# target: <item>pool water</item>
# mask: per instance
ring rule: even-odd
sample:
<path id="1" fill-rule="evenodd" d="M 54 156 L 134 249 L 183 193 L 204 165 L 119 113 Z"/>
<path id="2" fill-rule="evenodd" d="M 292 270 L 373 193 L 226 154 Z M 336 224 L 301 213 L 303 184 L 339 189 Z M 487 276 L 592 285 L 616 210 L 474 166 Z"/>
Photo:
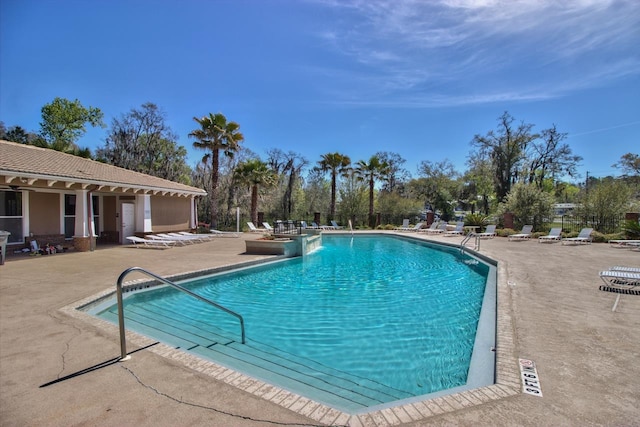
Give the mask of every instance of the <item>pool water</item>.
<path id="1" fill-rule="evenodd" d="M 348 373 L 349 378 L 382 385 L 392 391 L 388 401 L 431 393 L 464 385 L 467 379 L 489 268 L 483 263 L 469 263 L 469 257 L 454 249 L 440 247 L 416 240 L 377 235 L 373 236 L 323 236 L 323 247 L 307 256 L 230 273 L 219 274 L 183 283 L 189 289 L 242 315 L 246 326 L 247 345 L 289 355 L 296 361 L 305 360 L 306 370 L 318 365 L 334 371 Z M 125 313 L 127 317 L 144 312 L 172 312 L 199 330 L 210 329 L 238 345 L 240 334 L 237 319 L 173 289 L 164 287 L 130 294 L 125 300 Z M 113 319 L 118 310 L 116 305 L 102 312 L 101 316 Z M 153 335 L 153 331 L 143 329 L 142 333 Z"/>

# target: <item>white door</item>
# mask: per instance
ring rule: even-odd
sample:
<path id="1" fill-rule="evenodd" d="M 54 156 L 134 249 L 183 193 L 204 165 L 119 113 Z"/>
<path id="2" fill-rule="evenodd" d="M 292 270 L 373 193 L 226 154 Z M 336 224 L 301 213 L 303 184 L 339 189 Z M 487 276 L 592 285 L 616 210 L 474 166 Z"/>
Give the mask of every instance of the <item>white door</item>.
<path id="1" fill-rule="evenodd" d="M 128 236 L 133 236 L 135 233 L 135 205 L 131 203 L 123 203 L 121 206 L 121 243 L 124 244 L 130 243 L 126 238 Z"/>

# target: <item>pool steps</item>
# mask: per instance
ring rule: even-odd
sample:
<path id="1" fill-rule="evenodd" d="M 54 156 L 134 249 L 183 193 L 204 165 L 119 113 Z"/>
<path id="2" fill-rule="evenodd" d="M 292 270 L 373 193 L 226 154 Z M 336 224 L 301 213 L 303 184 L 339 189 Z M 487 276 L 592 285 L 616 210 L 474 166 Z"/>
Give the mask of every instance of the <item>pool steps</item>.
<path id="1" fill-rule="evenodd" d="M 219 364 L 236 370 L 263 381 L 268 382 L 302 395 L 313 396 L 315 400 L 340 409 L 351 411 L 365 408 L 386 402 L 412 397 L 409 393 L 341 371 L 333 369 L 308 359 L 290 354 L 248 338 L 246 344 L 242 344 L 235 339 L 229 337 L 234 333 L 220 330 L 213 332 L 210 324 L 205 329 L 189 324 L 189 319 L 179 313 L 169 311 L 157 312 L 147 309 L 127 307 L 125 311 L 126 327 L 130 329 Z M 107 319 L 117 324 L 117 309 L 113 309 L 107 313 L 103 313 Z"/>

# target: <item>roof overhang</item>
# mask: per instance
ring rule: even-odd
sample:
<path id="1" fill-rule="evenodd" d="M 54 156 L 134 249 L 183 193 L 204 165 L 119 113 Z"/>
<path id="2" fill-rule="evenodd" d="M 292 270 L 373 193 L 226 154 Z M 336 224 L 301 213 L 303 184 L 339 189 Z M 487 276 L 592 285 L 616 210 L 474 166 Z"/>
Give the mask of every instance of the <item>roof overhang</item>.
<path id="1" fill-rule="evenodd" d="M 98 192 L 138 195 L 144 194 L 181 197 L 193 197 L 207 195 L 206 191 L 199 189 L 181 189 L 143 185 L 132 183 L 125 183 L 101 181 L 89 179 L 80 179 L 68 177 L 33 173 L 4 170 L 0 170 L 0 177 L 4 177 L 4 182 L 0 182 L 0 189 L 5 189 L 2 187 L 18 187 L 22 190 L 32 188 L 45 188 L 63 190 L 86 190 Z"/>

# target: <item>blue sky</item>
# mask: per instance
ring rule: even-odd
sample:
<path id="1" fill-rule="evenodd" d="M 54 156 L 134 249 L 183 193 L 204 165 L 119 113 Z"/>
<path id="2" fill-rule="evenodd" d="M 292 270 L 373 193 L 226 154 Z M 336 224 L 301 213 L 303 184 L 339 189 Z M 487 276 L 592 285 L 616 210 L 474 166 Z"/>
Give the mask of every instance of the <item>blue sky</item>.
<path id="1" fill-rule="evenodd" d="M 264 158 L 268 149 L 298 152 L 315 164 L 322 154 L 336 151 L 350 156 L 353 161 L 366 160 L 377 151 L 396 152 L 407 160 L 406 167 L 415 177 L 418 162 L 450 160 L 462 173 L 474 136 L 496 129 L 497 119 L 504 111 L 542 131 L 555 124 L 575 153 L 584 159 L 579 169 L 582 180 L 588 170 L 591 176 L 620 175 L 620 171 L 612 167 L 626 152 L 640 152 L 640 1 L 562 0 L 408 0 L 236 0 L 222 1 L 114 0 L 106 1 L 1 0 L 0 5 L 0 119 L 7 127 L 17 125 L 38 132 L 42 106 L 58 97 L 80 100 L 83 105 L 98 107 L 104 112 L 106 122 L 150 101 L 166 112 L 167 122 L 188 150 L 192 167 L 204 153 L 193 149 L 188 133 L 197 127 L 192 117 L 220 112 L 241 125 L 245 146 Z M 106 129 L 91 129 L 77 144 L 93 149 L 104 144 Z"/>

